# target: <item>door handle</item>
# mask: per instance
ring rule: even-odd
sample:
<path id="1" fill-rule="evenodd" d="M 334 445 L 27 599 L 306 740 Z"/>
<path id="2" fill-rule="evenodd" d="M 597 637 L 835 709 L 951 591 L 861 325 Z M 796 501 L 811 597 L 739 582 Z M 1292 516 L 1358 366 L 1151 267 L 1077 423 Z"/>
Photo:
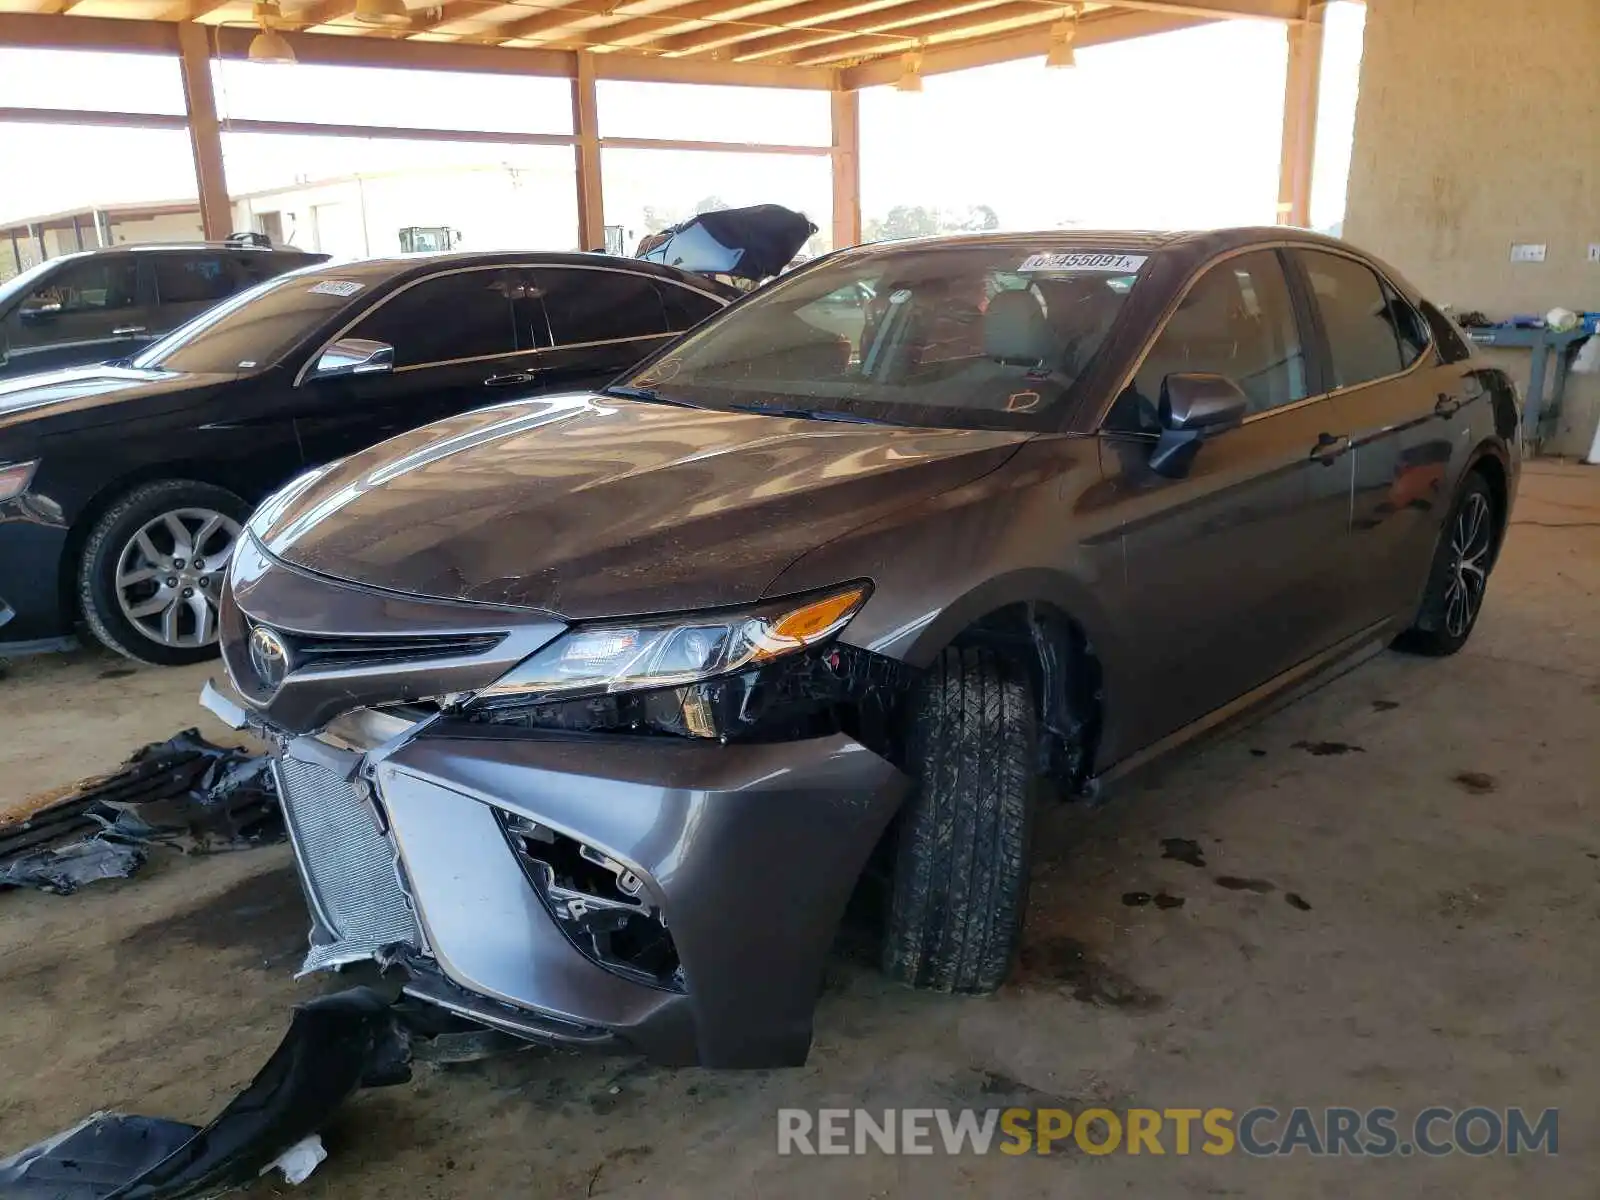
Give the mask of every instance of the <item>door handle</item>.
<path id="1" fill-rule="evenodd" d="M 529 372 L 515 372 L 504 374 L 493 375 L 483 380 L 483 385 L 489 387 L 509 386 L 533 382 L 536 374 Z"/>
<path id="2" fill-rule="evenodd" d="M 1350 438 L 1346 435 L 1337 435 L 1324 432 L 1319 435 L 1316 445 L 1308 456 L 1328 466 L 1351 449 Z"/>
<path id="3" fill-rule="evenodd" d="M 1439 393 L 1434 409 L 1436 415 L 1447 418 L 1452 416 L 1465 404 L 1462 399 L 1450 393 Z"/>
<path id="4" fill-rule="evenodd" d="M 113 336 L 128 336 L 142 334 L 148 332 L 148 327 L 130 325 L 116 327 L 112 330 Z"/>

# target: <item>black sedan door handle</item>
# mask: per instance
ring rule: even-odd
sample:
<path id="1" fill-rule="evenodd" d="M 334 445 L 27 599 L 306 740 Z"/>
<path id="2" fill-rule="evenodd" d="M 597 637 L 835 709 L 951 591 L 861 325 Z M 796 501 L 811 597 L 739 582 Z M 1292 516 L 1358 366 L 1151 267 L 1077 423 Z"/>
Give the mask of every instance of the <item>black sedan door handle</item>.
<path id="1" fill-rule="evenodd" d="M 1437 398 L 1434 410 L 1436 415 L 1446 418 L 1453 416 L 1465 403 L 1462 399 L 1450 393 L 1440 393 Z"/>
<path id="2" fill-rule="evenodd" d="M 484 386 L 491 387 L 508 386 L 529 383 L 533 381 L 535 377 L 534 373 L 524 372 L 517 372 L 490 376 L 483 381 Z"/>
<path id="3" fill-rule="evenodd" d="M 1346 435 L 1337 435 L 1325 432 L 1319 435 L 1316 445 L 1311 452 L 1310 457 L 1326 465 L 1330 465 L 1351 448 L 1350 438 Z"/>

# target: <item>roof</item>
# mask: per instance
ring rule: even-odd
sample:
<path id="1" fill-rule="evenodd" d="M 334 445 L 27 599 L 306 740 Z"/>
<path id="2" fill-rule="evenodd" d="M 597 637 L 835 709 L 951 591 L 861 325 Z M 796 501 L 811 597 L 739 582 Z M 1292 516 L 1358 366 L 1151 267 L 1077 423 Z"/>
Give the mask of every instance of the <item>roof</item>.
<path id="1" fill-rule="evenodd" d="M 509 266 L 553 266 L 610 267 L 691 285 L 721 295 L 717 285 L 706 277 L 674 268 L 633 258 L 586 252 L 534 251 L 487 251 L 418 253 L 342 262 L 323 262 L 299 269 L 296 274 L 372 283 L 412 274 L 421 275 L 454 268 Z"/>
<path id="2" fill-rule="evenodd" d="M 289 32 L 300 61 L 429 66 L 572 76 L 571 57 L 559 62 L 549 52 L 586 52 L 600 77 L 850 88 L 895 81 L 906 53 L 951 61 L 924 67 L 936 71 L 1046 52 L 1066 18 L 1077 46 L 1090 46 L 1237 16 L 1301 22 L 1310 14 L 1309 0 L 443 0 L 409 0 L 409 22 L 387 27 L 356 20 L 357 0 L 281 0 L 280 28 Z M 89 24 L 143 26 L 137 36 L 155 49 L 165 36 L 154 26 L 187 19 L 219 28 L 212 44 L 225 57 L 243 57 L 255 30 L 250 0 L 44 0 L 0 0 L 0 12 L 14 28 L 83 18 L 80 42 L 115 37 L 115 30 L 90 33 Z M 517 67 L 494 50 L 523 52 Z"/>

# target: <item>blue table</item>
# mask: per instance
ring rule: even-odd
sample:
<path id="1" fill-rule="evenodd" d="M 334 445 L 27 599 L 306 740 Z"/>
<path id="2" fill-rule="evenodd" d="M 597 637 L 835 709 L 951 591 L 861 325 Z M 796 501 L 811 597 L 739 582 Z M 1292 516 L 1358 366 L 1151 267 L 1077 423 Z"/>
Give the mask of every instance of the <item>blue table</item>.
<path id="1" fill-rule="evenodd" d="M 1476 327 L 1464 331 L 1478 345 L 1507 349 L 1525 348 L 1530 350 L 1532 358 L 1524 411 L 1524 437 L 1536 445 L 1542 438 L 1541 425 L 1560 411 L 1569 372 L 1570 347 L 1591 335 L 1582 324 L 1570 332 L 1557 332 L 1544 327 L 1534 328 L 1510 326 Z M 1544 396 L 1548 354 L 1553 351 L 1556 356 L 1555 378 L 1548 408 Z"/>

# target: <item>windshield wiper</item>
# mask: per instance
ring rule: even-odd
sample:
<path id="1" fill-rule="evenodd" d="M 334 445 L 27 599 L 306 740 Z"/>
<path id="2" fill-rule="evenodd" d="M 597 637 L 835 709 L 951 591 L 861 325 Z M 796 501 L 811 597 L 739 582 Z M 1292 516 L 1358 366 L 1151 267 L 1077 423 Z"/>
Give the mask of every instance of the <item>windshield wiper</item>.
<path id="1" fill-rule="evenodd" d="M 858 414 L 833 410 L 736 404 L 727 406 L 732 410 L 776 417 L 877 425 L 892 425 L 896 423 L 884 419 L 865 416 Z"/>
<path id="2" fill-rule="evenodd" d="M 659 392 L 653 389 L 628 385 L 612 385 L 601 389 L 600 394 L 622 398 L 686 408 L 694 408 L 699 407 L 682 400 L 662 396 Z"/>

